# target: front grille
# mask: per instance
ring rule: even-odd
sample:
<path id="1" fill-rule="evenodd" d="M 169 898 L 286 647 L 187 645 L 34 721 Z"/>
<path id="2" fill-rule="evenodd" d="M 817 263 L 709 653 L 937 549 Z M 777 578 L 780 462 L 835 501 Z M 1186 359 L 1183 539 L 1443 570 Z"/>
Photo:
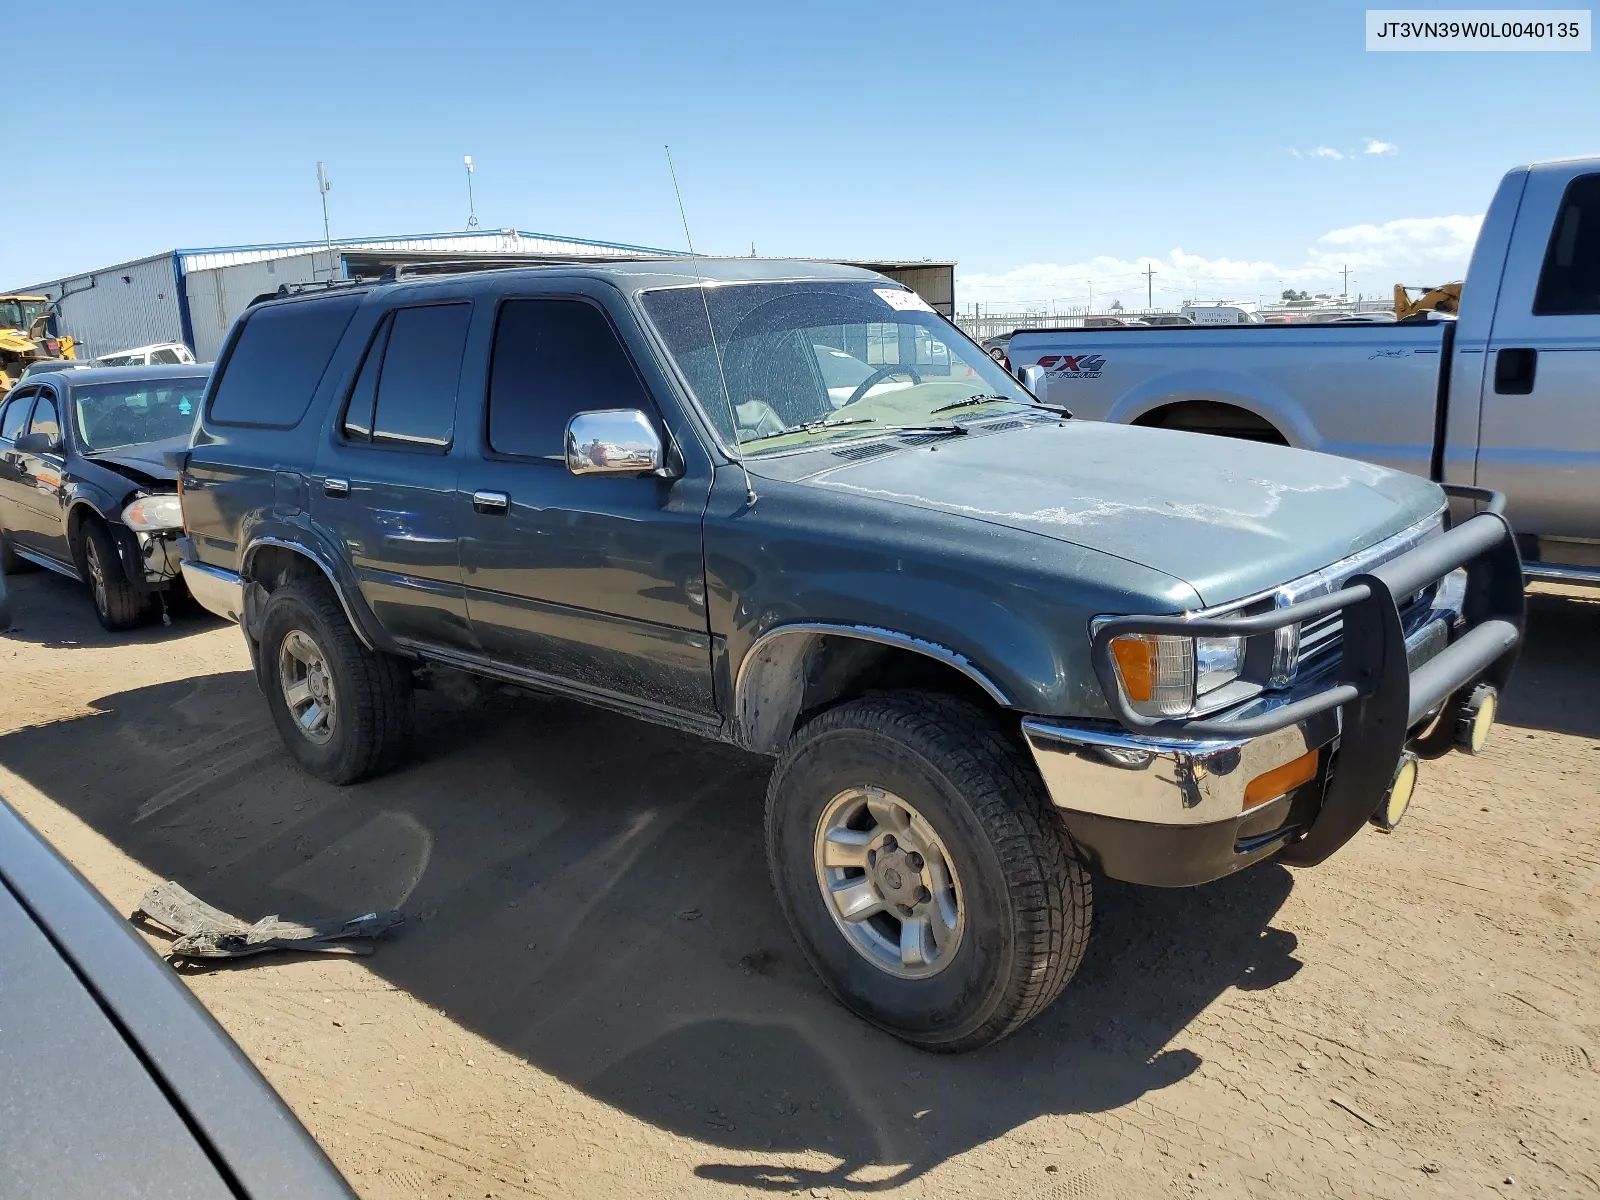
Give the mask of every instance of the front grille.
<path id="1" fill-rule="evenodd" d="M 1342 642 L 1342 613 L 1336 612 L 1301 624 L 1299 632 L 1299 658 L 1295 679 L 1301 680 L 1315 676 L 1329 669 L 1339 661 Z M 1430 612 L 1437 587 L 1435 583 L 1409 598 L 1399 608 L 1402 630 L 1409 636 Z"/>
<path id="2" fill-rule="evenodd" d="M 1348 580 L 1412 550 L 1443 531 L 1443 509 L 1438 514 L 1379 543 L 1279 588 L 1273 601 L 1277 608 L 1327 595 L 1342 588 Z M 1332 670 L 1340 660 L 1343 612 L 1336 612 L 1302 623 L 1298 628 L 1298 665 L 1290 676 L 1274 673 L 1273 686 L 1282 687 Z M 1438 588 L 1437 582 L 1406 598 L 1399 606 L 1402 629 L 1409 635 L 1429 618 Z"/>

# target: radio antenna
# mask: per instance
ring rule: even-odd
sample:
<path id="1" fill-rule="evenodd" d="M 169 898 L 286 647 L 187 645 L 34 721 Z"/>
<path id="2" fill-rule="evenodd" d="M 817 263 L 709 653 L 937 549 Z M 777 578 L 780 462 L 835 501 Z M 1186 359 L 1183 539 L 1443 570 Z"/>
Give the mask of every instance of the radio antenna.
<path id="1" fill-rule="evenodd" d="M 669 146 L 664 148 L 689 251 L 703 305 L 723 395 L 730 416 L 732 439 L 736 447 L 738 442 L 738 424 L 736 412 L 727 383 L 723 360 L 714 325 L 705 284 L 692 240 Z M 742 473 L 746 489 L 746 503 L 753 506 L 758 499 L 741 450 L 736 450 L 732 456 Z"/>

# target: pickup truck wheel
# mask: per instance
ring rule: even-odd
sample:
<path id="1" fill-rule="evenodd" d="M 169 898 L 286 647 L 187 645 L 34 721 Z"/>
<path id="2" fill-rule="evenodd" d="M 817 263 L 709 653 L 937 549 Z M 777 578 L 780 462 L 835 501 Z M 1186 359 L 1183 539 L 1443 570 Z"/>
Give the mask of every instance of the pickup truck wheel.
<path id="1" fill-rule="evenodd" d="M 97 618 L 105 629 L 112 632 L 125 631 L 146 623 L 154 608 L 152 594 L 135 588 L 127 578 L 111 532 L 96 519 L 89 519 L 82 524 L 78 557 L 84 582 L 88 585 Z"/>
<path id="2" fill-rule="evenodd" d="M 798 730 L 778 762 L 767 795 L 766 832 L 769 865 L 778 900 L 808 961 L 846 1007 L 904 1041 L 931 1051 L 961 1052 L 997 1041 L 1046 1009 L 1072 976 L 1088 943 L 1091 885 L 1028 763 L 987 714 L 965 702 L 934 694 L 904 693 L 866 697 L 826 711 Z"/>
<path id="3" fill-rule="evenodd" d="M 264 613 L 259 657 L 264 689 L 270 709 L 286 747 L 308 773 L 333 784 L 349 784 L 385 770 L 395 762 L 411 731 L 412 683 L 409 670 L 396 658 L 366 649 L 357 638 L 330 587 L 318 580 L 299 580 L 286 584 L 273 593 Z"/>

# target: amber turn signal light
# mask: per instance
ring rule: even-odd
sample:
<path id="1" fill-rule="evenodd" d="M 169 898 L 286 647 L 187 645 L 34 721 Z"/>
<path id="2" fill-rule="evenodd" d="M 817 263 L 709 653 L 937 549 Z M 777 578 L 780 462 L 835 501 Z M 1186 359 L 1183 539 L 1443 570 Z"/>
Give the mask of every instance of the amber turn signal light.
<path id="1" fill-rule="evenodd" d="M 1276 799 L 1313 779 L 1317 771 L 1319 751 L 1311 750 L 1302 756 L 1253 778 L 1246 787 L 1243 802 L 1243 810 L 1247 810 Z"/>

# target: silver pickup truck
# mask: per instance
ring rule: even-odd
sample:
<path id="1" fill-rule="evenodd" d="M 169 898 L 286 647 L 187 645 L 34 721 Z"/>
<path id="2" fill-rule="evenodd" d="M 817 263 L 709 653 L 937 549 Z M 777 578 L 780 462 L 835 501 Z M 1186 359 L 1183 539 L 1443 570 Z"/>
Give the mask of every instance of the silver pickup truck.
<path id="1" fill-rule="evenodd" d="M 1466 279 L 1458 318 L 1384 324 L 1264 325 L 1019 331 L 1011 340 L 1008 359 L 1040 397 L 1089 419 L 1227 434 L 1358 458 L 1450 483 L 1490 488 L 1505 494 L 1529 577 L 1600 582 L 1600 158 L 1556 160 L 1514 169 L 1505 176 L 1486 214 Z"/>

